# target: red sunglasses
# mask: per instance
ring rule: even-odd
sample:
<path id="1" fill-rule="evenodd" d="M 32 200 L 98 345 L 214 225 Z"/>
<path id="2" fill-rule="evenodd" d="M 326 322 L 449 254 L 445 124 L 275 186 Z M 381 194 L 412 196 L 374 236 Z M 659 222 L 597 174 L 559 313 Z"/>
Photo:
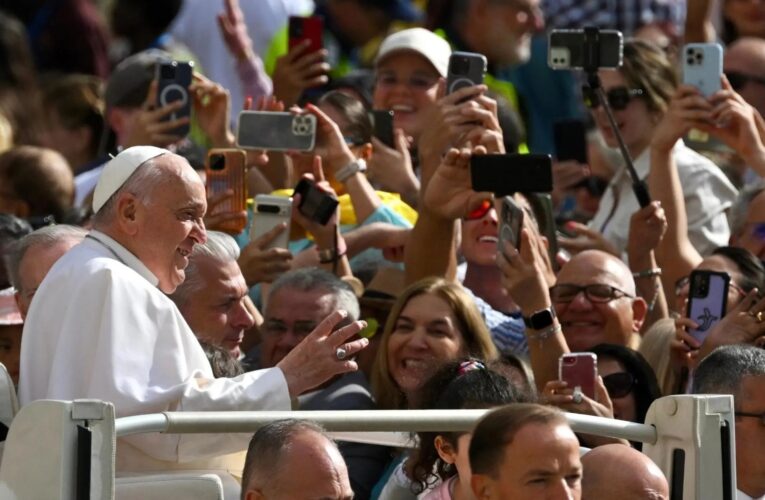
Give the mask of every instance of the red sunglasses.
<path id="1" fill-rule="evenodd" d="M 465 215 L 465 220 L 477 220 L 483 218 L 493 206 L 492 202 L 488 200 L 484 200 L 478 207 L 473 210 L 466 216 Z"/>

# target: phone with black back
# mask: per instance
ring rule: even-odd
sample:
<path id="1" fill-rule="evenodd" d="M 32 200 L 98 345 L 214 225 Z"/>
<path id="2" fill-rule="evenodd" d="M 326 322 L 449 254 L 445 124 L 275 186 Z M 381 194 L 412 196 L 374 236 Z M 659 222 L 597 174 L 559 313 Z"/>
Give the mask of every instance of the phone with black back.
<path id="1" fill-rule="evenodd" d="M 485 74 L 487 69 L 487 60 L 485 56 L 479 53 L 465 52 L 457 52 L 451 54 L 449 61 L 446 86 L 447 94 L 451 94 L 463 88 L 481 84 L 483 83 Z"/>
<path id="2" fill-rule="evenodd" d="M 308 17 L 290 16 L 288 22 L 288 46 L 290 50 L 304 42 L 305 40 L 309 40 L 309 47 L 307 52 L 314 52 L 323 48 L 323 21 L 321 17 L 315 16 Z"/>
<path id="3" fill-rule="evenodd" d="M 502 202 L 498 232 L 498 250 L 503 253 L 505 244 L 508 243 L 515 248 L 519 250 L 521 241 L 520 236 L 523 225 L 524 215 L 524 211 L 516 202 L 512 196 L 504 196 Z"/>
<path id="4" fill-rule="evenodd" d="M 730 277 L 728 273 L 702 270 L 695 270 L 689 276 L 689 289 L 687 309 L 687 316 L 699 326 L 695 329 L 689 329 L 688 333 L 700 342 L 704 340 L 712 327 L 725 315 Z"/>
<path id="5" fill-rule="evenodd" d="M 554 29 L 549 33 L 548 56 L 548 66 L 553 69 L 582 69 L 587 61 L 585 32 L 583 29 L 565 30 Z M 622 33 L 616 30 L 599 30 L 599 68 L 609 68 L 614 69 L 622 66 L 623 46 L 623 40 Z"/>
<path id="6" fill-rule="evenodd" d="M 538 222 L 540 233 L 548 239 L 548 253 L 553 269 L 557 272 L 560 267 L 557 261 L 557 257 L 559 250 L 554 210 L 551 195 L 546 193 L 525 193 L 526 198 L 528 199 L 535 216 Z"/>
<path id="7" fill-rule="evenodd" d="M 373 135 L 388 147 L 395 149 L 394 130 L 393 124 L 394 122 L 394 111 L 390 110 L 374 110 L 371 114 L 373 125 Z"/>
<path id="8" fill-rule="evenodd" d="M 721 45 L 716 43 L 692 43 L 684 46 L 683 51 L 683 83 L 696 87 L 705 97 L 709 97 L 713 94 L 721 89 L 721 78 L 723 71 L 723 50 Z"/>
<path id="9" fill-rule="evenodd" d="M 588 352 L 579 352 L 563 354 L 559 359 L 559 380 L 567 382 L 569 389 L 575 389 L 579 388 L 580 392 L 591 399 L 595 399 L 595 392 L 596 380 L 598 375 L 597 364 L 597 357 L 594 353 Z"/>
<path id="10" fill-rule="evenodd" d="M 298 208 L 301 213 L 308 218 L 323 225 L 327 224 L 337 208 L 339 202 L 337 198 L 318 189 L 314 182 L 306 178 L 302 178 L 294 189 L 294 194 L 300 194 L 301 198 Z"/>
<path id="11" fill-rule="evenodd" d="M 472 189 L 478 192 L 485 191 L 494 193 L 498 196 L 505 196 L 518 192 L 552 192 L 552 161 L 550 155 L 534 154 L 512 154 L 473 155 L 470 160 L 470 170 Z"/>
<path id="12" fill-rule="evenodd" d="M 189 88 L 192 82 L 193 68 L 193 62 L 170 61 L 157 64 L 156 68 L 157 92 L 157 107 L 163 107 L 169 104 L 180 101 L 183 105 L 161 120 L 170 121 L 185 117 L 191 117 L 191 98 L 189 92 Z M 185 137 L 190 132 L 190 123 L 175 128 L 167 133 L 181 137 Z"/>
<path id="13" fill-rule="evenodd" d="M 587 151 L 586 124 L 581 119 L 564 119 L 554 122 L 553 128 L 556 157 L 558 161 L 575 161 L 582 164 L 587 164 L 588 160 Z"/>
<path id="14" fill-rule="evenodd" d="M 311 114 L 295 114 L 287 112 L 253 111 L 242 111 L 239 116 L 239 120 L 237 128 L 237 145 L 241 148 L 280 151 L 310 151 L 314 149 L 316 134 L 316 117 Z"/>

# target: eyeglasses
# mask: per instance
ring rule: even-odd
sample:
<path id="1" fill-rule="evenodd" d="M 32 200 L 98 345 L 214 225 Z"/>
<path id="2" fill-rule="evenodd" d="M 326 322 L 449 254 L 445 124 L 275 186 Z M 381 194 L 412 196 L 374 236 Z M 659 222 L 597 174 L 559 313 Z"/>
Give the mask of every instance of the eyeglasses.
<path id="1" fill-rule="evenodd" d="M 564 284 L 553 286 L 550 290 L 550 297 L 553 302 L 562 303 L 567 303 L 572 301 L 580 292 L 584 292 L 587 299 L 593 303 L 606 303 L 623 297 L 634 298 L 633 296 L 623 291 L 611 286 L 602 284 L 594 284 L 583 286 Z"/>
<path id="2" fill-rule="evenodd" d="M 675 295 L 680 296 L 687 293 L 686 289 L 687 289 L 690 280 L 690 276 L 685 276 L 675 281 Z M 731 280 L 729 283 L 729 287 L 734 289 L 737 292 L 742 295 L 746 295 L 748 292 Z"/>
<path id="3" fill-rule="evenodd" d="M 765 426 L 765 413 L 759 414 L 747 412 L 734 412 L 735 416 L 740 417 L 749 417 L 756 418 L 760 419 L 761 423 Z"/>
<path id="4" fill-rule="evenodd" d="M 644 95 L 643 89 L 629 89 L 626 87 L 616 87 L 606 91 L 606 97 L 611 108 L 616 111 L 620 111 L 626 109 L 632 99 Z M 582 86 L 582 92 L 585 105 L 590 109 L 597 109 L 601 104 L 599 95 L 595 90 L 588 86 Z"/>
<path id="5" fill-rule="evenodd" d="M 752 82 L 758 83 L 765 86 L 765 78 L 734 71 L 732 72 L 726 72 L 725 74 L 732 87 L 735 91 L 741 90 L 747 83 Z"/>
<path id="6" fill-rule="evenodd" d="M 377 74 L 375 80 L 375 85 L 380 88 L 390 89 L 400 83 L 405 85 L 414 90 L 423 91 L 428 90 L 438 83 L 438 77 L 435 77 L 424 74 L 415 73 L 404 79 L 400 79 L 395 73 L 386 71 Z"/>
<path id="7" fill-rule="evenodd" d="M 603 377 L 603 382 L 608 393 L 611 398 L 621 398 L 626 396 L 631 393 L 637 382 L 634 376 L 627 372 L 617 372 Z"/>
<path id="8" fill-rule="evenodd" d="M 466 216 L 465 215 L 465 220 L 478 220 L 483 218 L 489 211 L 494 205 L 488 200 L 484 200 L 477 208 L 473 210 Z"/>

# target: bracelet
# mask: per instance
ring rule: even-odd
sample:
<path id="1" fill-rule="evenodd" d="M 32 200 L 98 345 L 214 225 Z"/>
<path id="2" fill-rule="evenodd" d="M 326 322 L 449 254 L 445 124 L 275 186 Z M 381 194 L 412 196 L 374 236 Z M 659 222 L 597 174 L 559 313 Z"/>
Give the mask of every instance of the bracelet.
<path id="1" fill-rule="evenodd" d="M 558 322 L 544 329 L 534 333 L 527 333 L 528 340 L 537 340 L 541 343 L 549 338 L 562 332 L 562 326 Z"/>
<path id="2" fill-rule="evenodd" d="M 659 267 L 655 268 L 649 269 L 642 271 L 633 273 L 633 278 L 643 278 L 661 276 L 662 274 L 662 269 Z"/>
<path id="3" fill-rule="evenodd" d="M 337 231 L 335 232 L 333 248 L 320 250 L 316 246 L 319 256 L 319 261 L 321 264 L 336 263 L 347 253 L 347 246 L 344 238 L 338 238 Z"/>

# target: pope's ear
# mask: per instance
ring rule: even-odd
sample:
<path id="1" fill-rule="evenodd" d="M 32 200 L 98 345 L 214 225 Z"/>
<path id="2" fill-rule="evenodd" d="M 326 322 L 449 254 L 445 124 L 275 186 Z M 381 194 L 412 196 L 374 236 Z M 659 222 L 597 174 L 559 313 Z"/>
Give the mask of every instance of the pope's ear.
<path id="1" fill-rule="evenodd" d="M 117 221 L 122 230 L 131 235 L 135 234 L 137 228 L 139 204 L 140 202 L 134 194 L 125 192 L 127 193 L 121 193 L 117 199 L 116 216 Z"/>

